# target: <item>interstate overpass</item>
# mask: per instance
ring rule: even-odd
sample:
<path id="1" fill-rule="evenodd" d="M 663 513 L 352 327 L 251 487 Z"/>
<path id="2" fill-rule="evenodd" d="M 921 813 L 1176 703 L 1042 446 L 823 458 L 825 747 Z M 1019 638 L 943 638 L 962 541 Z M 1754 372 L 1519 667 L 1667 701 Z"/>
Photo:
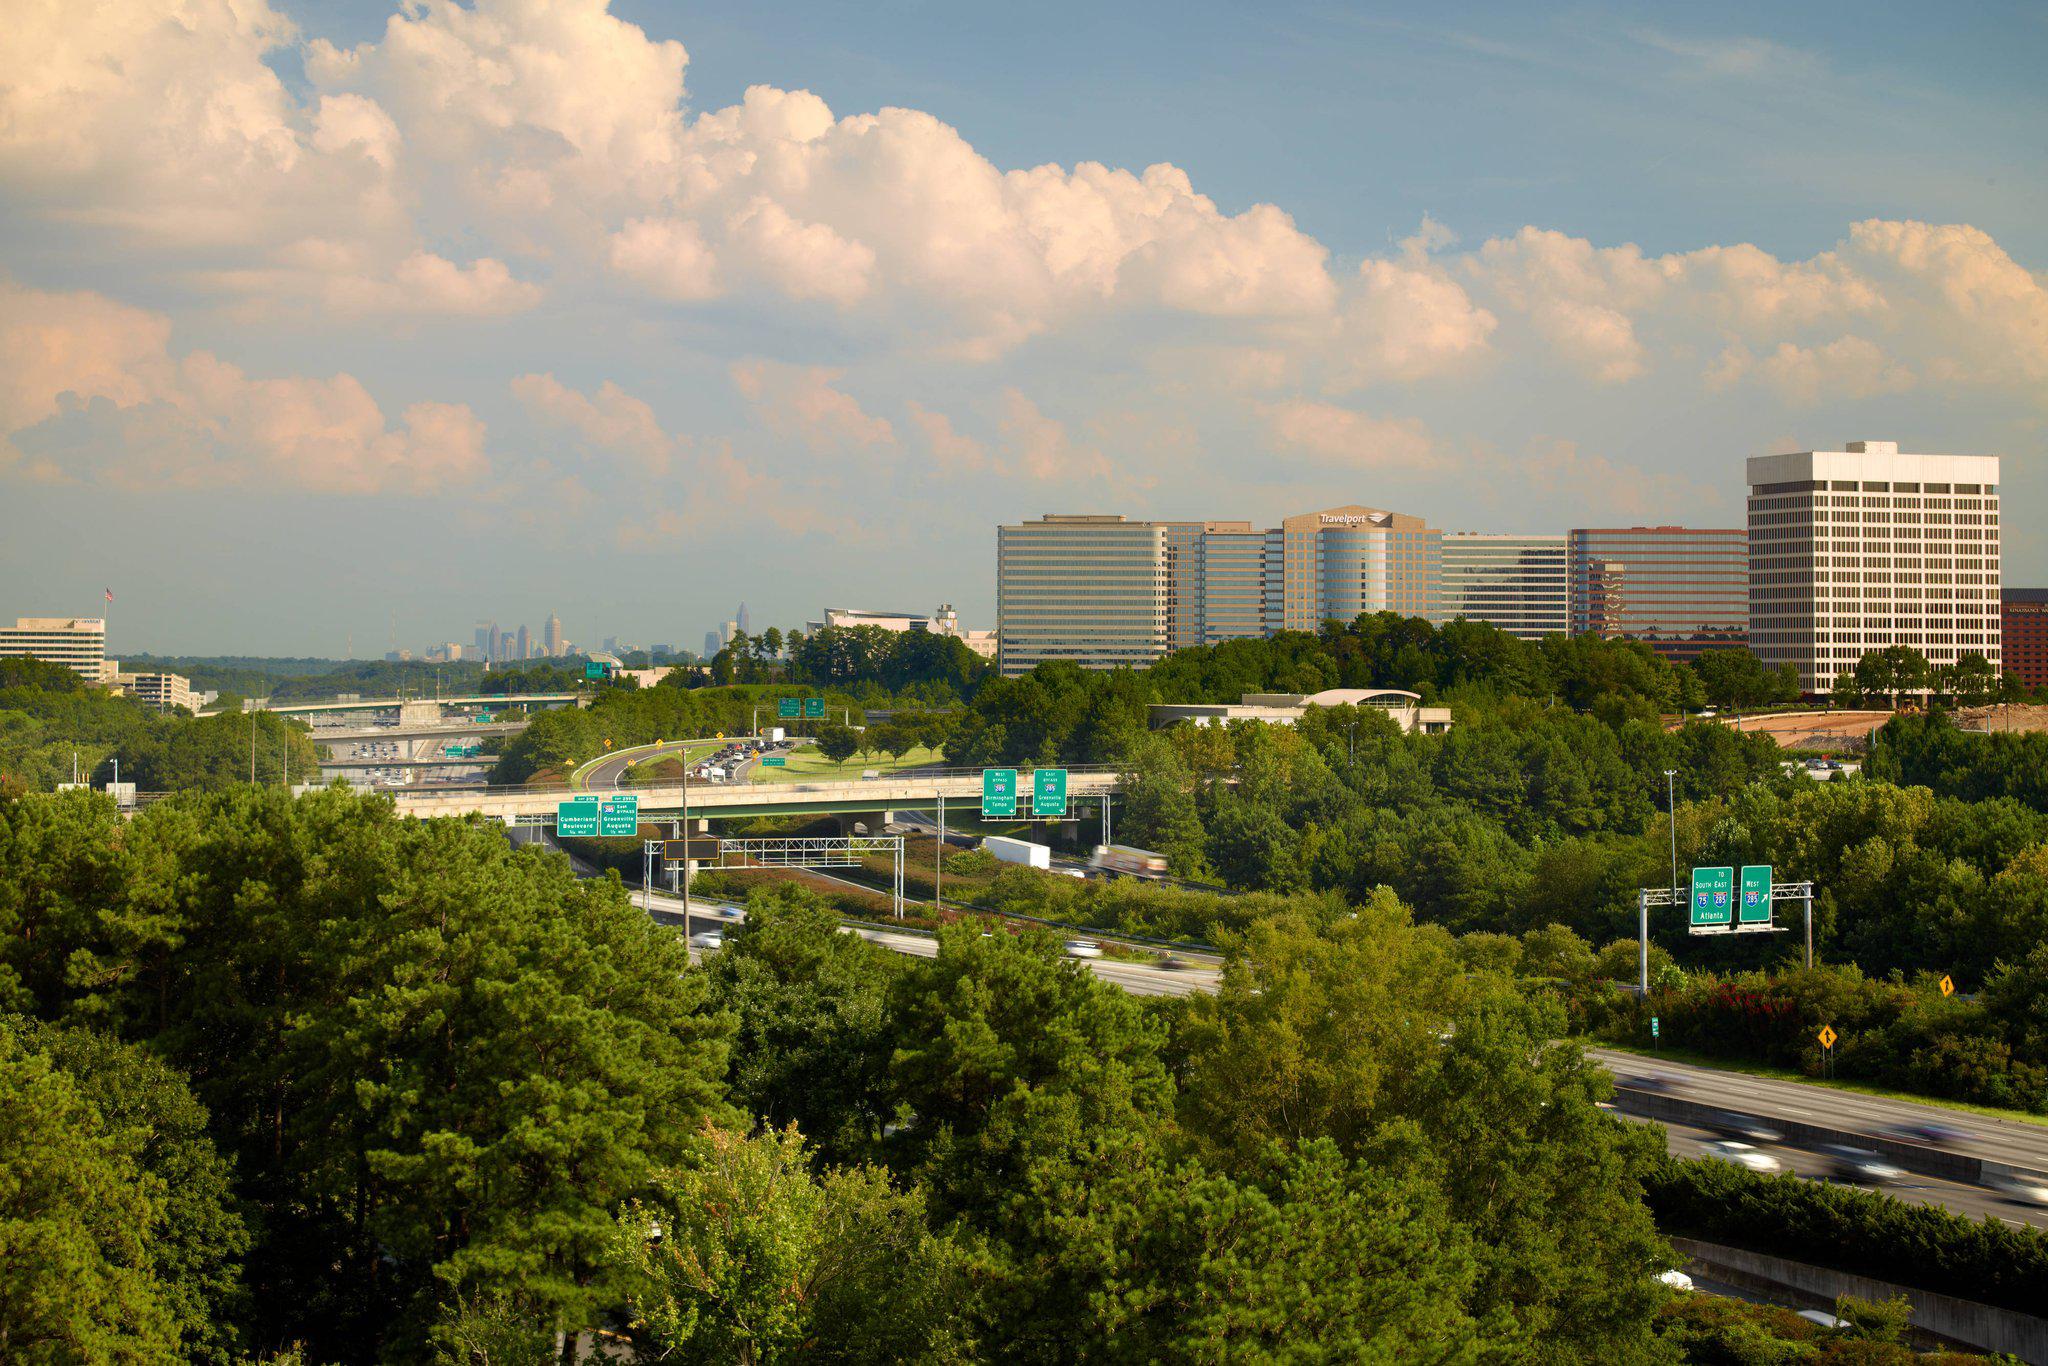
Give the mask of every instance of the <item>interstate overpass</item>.
<path id="1" fill-rule="evenodd" d="M 691 819 L 884 812 L 898 808 L 929 809 L 942 797 L 963 813 L 979 813 L 983 769 L 917 770 L 854 781 L 725 783 L 668 785 L 620 789 L 617 795 L 637 797 L 641 817 L 651 820 L 680 819 L 686 807 Z M 516 788 L 392 793 L 401 814 L 424 817 L 481 815 L 514 824 L 551 824 L 558 804 L 576 795 L 573 791 Z M 1068 768 L 1069 813 L 1074 803 L 1120 792 L 1120 773 L 1114 768 Z M 1020 803 L 1029 803 L 1028 791 L 1020 793 Z"/>
<path id="2" fill-rule="evenodd" d="M 353 711 L 396 711 L 408 717 L 414 714 L 410 709 L 458 708 L 492 709 L 514 705 L 548 706 L 570 704 L 587 705 L 591 694 L 583 692 L 395 698 L 296 703 L 258 699 L 242 708 L 247 711 L 261 711 L 285 715 L 308 715 Z"/>

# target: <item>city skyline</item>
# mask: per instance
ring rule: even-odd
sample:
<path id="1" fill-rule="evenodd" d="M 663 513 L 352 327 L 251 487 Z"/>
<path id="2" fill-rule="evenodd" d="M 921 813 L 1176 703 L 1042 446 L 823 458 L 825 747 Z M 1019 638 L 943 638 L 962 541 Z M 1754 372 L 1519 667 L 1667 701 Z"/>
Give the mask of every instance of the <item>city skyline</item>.
<path id="1" fill-rule="evenodd" d="M 931 23 L 799 3 L 769 37 L 737 3 L 425 6 L 300 0 L 193 6 L 181 28 L 141 0 L 76 18 L 61 6 L 30 11 L 0 60 L 0 483 L 8 508 L 0 569 L 24 612 L 88 612 L 113 582 L 117 649 L 340 656 L 348 642 L 445 641 L 484 604 L 548 603 L 584 642 L 615 633 L 692 640 L 743 597 L 762 621 L 801 621 L 824 601 L 891 603 L 918 582 L 993 625 L 986 528 L 1048 511 L 1185 519 L 1221 504 L 1284 510 L 1349 502 L 1424 511 L 1433 525 L 1532 534 L 1589 526 L 1743 524 L 1742 461 L 1865 435 L 2004 459 L 2011 507 L 2047 507 L 2048 164 L 2025 130 L 2048 120 L 2037 80 L 2048 22 L 2017 5 L 1952 16 L 1876 6 L 1850 32 L 1817 16 L 1742 5 L 1650 21 L 1619 7 L 1552 15 L 1481 5 L 1454 28 L 1422 6 L 1346 14 L 1305 6 L 1067 7 Z M 2017 520 L 2006 580 L 2048 582 L 2048 547 Z"/>

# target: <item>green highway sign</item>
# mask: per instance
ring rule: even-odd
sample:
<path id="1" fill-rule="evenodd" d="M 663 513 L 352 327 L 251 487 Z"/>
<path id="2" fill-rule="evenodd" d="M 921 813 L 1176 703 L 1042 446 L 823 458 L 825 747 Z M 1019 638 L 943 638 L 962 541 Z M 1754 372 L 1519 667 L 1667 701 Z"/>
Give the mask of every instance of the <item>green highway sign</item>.
<path id="1" fill-rule="evenodd" d="M 1652 1016 L 1650 1020 L 1650 1030 L 1653 1040 L 1660 1037 L 1660 1021 L 1658 1017 Z"/>
<path id="2" fill-rule="evenodd" d="M 815 719 L 825 717 L 825 702 L 822 697 L 803 698 L 803 715 L 807 718 Z"/>
<path id="3" fill-rule="evenodd" d="M 1697 868 L 1692 869 L 1690 908 L 1690 926 L 1695 929 L 1730 926 L 1734 918 L 1734 900 L 1735 870 L 1731 867 Z"/>
<path id="4" fill-rule="evenodd" d="M 795 698 L 780 698 L 777 702 L 777 714 L 779 719 L 795 719 L 800 715 L 801 707 L 801 699 Z"/>
<path id="5" fill-rule="evenodd" d="M 594 661 L 586 663 L 584 676 L 586 680 L 603 680 L 606 676 L 606 665 Z"/>
<path id="6" fill-rule="evenodd" d="M 786 757 L 778 756 L 771 756 L 763 758 L 760 762 L 764 766 L 786 767 Z"/>
<path id="7" fill-rule="evenodd" d="M 1050 816 L 1063 817 L 1067 811 L 1067 770 L 1060 768 L 1036 770 L 1033 776 L 1031 814 L 1040 817 Z"/>
<path id="8" fill-rule="evenodd" d="M 1739 922 L 1743 924 L 1768 924 L 1772 919 L 1771 904 L 1772 870 L 1769 865 L 1746 865 L 1740 869 L 1740 885 Z"/>
<path id="9" fill-rule="evenodd" d="M 476 717 L 477 724 L 490 724 L 494 722 L 495 718 L 493 713 L 487 712 L 479 712 Z"/>
<path id="10" fill-rule="evenodd" d="M 599 832 L 599 814 L 597 798 L 587 795 L 558 803 L 557 810 L 556 831 L 557 837 L 596 837 Z"/>
<path id="11" fill-rule="evenodd" d="M 601 800 L 598 804 L 599 835 L 605 837 L 630 837 L 636 834 L 638 829 L 638 796 L 627 796 Z"/>
<path id="12" fill-rule="evenodd" d="M 982 776 L 981 814 L 985 817 L 1014 817 L 1017 813 L 1017 770 L 1006 769 L 984 769 Z"/>

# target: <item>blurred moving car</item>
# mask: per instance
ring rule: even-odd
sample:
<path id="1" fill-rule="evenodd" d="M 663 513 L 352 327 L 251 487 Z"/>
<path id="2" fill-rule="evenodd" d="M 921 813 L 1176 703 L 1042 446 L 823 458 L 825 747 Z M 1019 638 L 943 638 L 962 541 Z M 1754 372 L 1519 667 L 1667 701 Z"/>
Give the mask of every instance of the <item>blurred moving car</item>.
<path id="1" fill-rule="evenodd" d="M 1064 942 L 1064 951 L 1067 956 L 1084 959 L 1098 959 L 1103 956 L 1101 946 L 1094 941 L 1085 939 L 1073 939 Z"/>
<path id="2" fill-rule="evenodd" d="M 1816 1150 L 1828 1158 L 1830 1176 L 1846 1181 L 1876 1185 L 1888 1183 L 1904 1179 L 1907 1173 L 1875 1151 L 1850 1145 L 1830 1144 L 1821 1146 Z"/>
<path id="3" fill-rule="evenodd" d="M 1923 1120 L 1894 1126 L 1888 1131 L 1892 1136 L 1910 1141 L 1939 1145 L 1945 1145 L 1966 1139 L 1970 1136 L 1963 1130 L 1942 1122 L 1931 1120 Z"/>
<path id="4" fill-rule="evenodd" d="M 1782 1140 L 1783 1134 L 1756 1117 L 1728 1111 L 1721 1111 L 1711 1116 L 1704 1126 L 1727 1137 L 1743 1140 L 1748 1143 L 1775 1143 Z"/>
<path id="5" fill-rule="evenodd" d="M 1669 1269 L 1659 1274 L 1657 1278 L 1662 1284 L 1675 1291 L 1690 1292 L 1694 1290 L 1694 1282 L 1688 1274 L 1676 1269 Z"/>
<path id="6" fill-rule="evenodd" d="M 724 930 L 714 928 L 693 933 L 687 938 L 688 947 L 703 950 L 716 950 L 722 948 L 724 940 Z"/>
<path id="7" fill-rule="evenodd" d="M 1731 1140 L 1721 1140 L 1703 1144 L 1703 1151 L 1709 1156 L 1738 1165 L 1750 1171 L 1767 1174 L 1774 1174 L 1783 1171 L 1783 1164 L 1775 1157 L 1756 1148 L 1750 1144 Z"/>
<path id="8" fill-rule="evenodd" d="M 1991 1189 L 2015 1202 L 2038 1206 L 2048 1207 L 2048 1176 L 2022 1171 L 1990 1174 L 1984 1183 Z"/>

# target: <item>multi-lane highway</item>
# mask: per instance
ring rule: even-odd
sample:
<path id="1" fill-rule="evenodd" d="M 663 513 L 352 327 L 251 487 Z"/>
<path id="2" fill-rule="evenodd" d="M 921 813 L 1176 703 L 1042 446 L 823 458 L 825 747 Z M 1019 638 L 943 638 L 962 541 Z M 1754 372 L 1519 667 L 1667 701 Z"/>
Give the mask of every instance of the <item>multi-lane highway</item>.
<path id="1" fill-rule="evenodd" d="M 1874 1135 L 1906 1126 L 1935 1123 L 1957 1131 L 1963 1137 L 1938 1145 L 1944 1148 L 2034 1171 L 2048 1171 L 2048 1125 L 2000 1119 L 1925 1103 L 1870 1096 L 1832 1088 L 1662 1060 L 1614 1050 L 1594 1048 L 1587 1052 L 1607 1066 L 1623 1084 L 1649 1079 L 1685 1099 L 1745 1113 Z"/>
<path id="2" fill-rule="evenodd" d="M 1900 1179 L 1875 1188 L 1908 1203 L 1940 1206 L 1973 1219 L 1993 1217 L 2015 1225 L 2048 1226 L 2048 1210 L 2015 1202 L 1986 1187 L 1910 1173 Z M 1829 1159 L 1821 1153 L 1789 1146 L 1772 1146 L 1765 1150 L 1792 1172 L 1811 1180 L 1839 1181 L 1831 1172 Z M 1675 1155 L 1692 1158 L 1708 1156 L 1706 1145 L 1724 1137 L 1709 1130 L 1690 1125 L 1664 1123 L 1669 1150 Z M 1623 1116 L 1641 1124 L 1659 1122 L 1632 1116 Z"/>
<path id="3" fill-rule="evenodd" d="M 1867 1096 L 1826 1087 L 1692 1065 L 1593 1047 L 1588 1054 L 1608 1067 L 1622 1086 L 1650 1085 L 1660 1095 L 1764 1118 L 1874 1136 L 1934 1123 L 1956 1134 L 1927 1146 L 2033 1172 L 2048 1172 L 2048 1126 L 1998 1119 L 1931 1104 Z M 1971 1218 L 1993 1217 L 2014 1224 L 2048 1228 L 2048 1208 L 2019 1201 L 1984 1185 L 1912 1173 L 1882 1188 L 1906 1202 L 1941 1206 Z M 1183 996 L 1216 990 L 1222 974 L 1213 967 L 1166 967 L 1157 962 L 1102 958 L 1076 960 L 1100 979 L 1135 995 Z M 862 925 L 852 930 L 882 948 L 914 956 L 933 957 L 938 943 L 929 934 Z M 1774 1144 L 1768 1151 L 1790 1170 L 1809 1179 L 1833 1181 L 1827 1156 L 1808 1147 Z M 1672 1152 L 1699 1157 L 1716 1134 L 1688 1122 L 1663 1122 Z M 694 902 L 697 930 L 743 920 L 743 910 L 728 904 Z M 682 902 L 676 897 L 635 893 L 657 918 L 680 926 Z"/>

